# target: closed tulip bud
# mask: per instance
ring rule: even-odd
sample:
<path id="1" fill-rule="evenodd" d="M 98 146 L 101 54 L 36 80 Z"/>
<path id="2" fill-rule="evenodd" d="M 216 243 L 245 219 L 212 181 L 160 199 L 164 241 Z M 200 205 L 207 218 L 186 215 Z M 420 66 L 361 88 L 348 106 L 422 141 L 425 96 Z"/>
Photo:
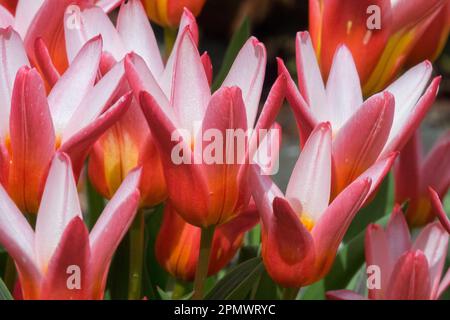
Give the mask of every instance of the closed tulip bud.
<path id="1" fill-rule="evenodd" d="M 175 28 L 179 26 L 180 22 L 183 13 L 184 7 L 191 11 L 194 16 L 197 16 L 201 11 L 206 1 L 207 0 L 142 0 L 148 16 L 152 21 L 164 27 L 170 27 Z"/>

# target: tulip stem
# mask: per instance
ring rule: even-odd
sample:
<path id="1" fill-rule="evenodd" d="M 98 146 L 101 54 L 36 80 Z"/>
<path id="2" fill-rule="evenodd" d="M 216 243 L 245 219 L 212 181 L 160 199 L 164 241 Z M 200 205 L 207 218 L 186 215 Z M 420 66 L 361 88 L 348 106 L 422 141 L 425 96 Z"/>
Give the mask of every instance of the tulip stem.
<path id="1" fill-rule="evenodd" d="M 145 228 L 144 217 L 144 213 L 143 209 L 139 209 L 137 213 L 134 221 L 130 229 L 129 237 L 130 241 L 129 268 L 129 272 L 128 295 L 129 300 L 137 300 L 142 298 L 141 292 L 142 276 L 143 267 L 144 247 L 144 232 Z"/>
<path id="2" fill-rule="evenodd" d="M 282 300 L 295 300 L 297 296 L 300 289 L 298 288 L 285 288 L 283 292 Z"/>
<path id="3" fill-rule="evenodd" d="M 202 228 L 201 235 L 200 247 L 199 251 L 199 255 L 195 277 L 194 286 L 194 293 L 191 299 L 198 300 L 203 299 L 204 283 L 207 277 L 211 250 L 212 244 L 215 228 L 215 226 L 211 226 L 207 228 Z"/>
<path id="4" fill-rule="evenodd" d="M 165 27 L 164 30 L 164 36 L 165 52 L 165 56 L 166 60 L 168 59 L 173 49 L 175 42 L 177 34 L 177 30 L 173 28 L 169 27 Z"/>

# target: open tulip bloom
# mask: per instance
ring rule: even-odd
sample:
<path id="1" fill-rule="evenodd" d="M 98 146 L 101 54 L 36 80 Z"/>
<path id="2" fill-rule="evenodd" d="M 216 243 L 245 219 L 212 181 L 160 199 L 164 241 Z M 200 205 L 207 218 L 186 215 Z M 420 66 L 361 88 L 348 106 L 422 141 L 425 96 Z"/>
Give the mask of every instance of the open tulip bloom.
<path id="1" fill-rule="evenodd" d="M 401 208 L 397 206 L 393 212 L 385 230 L 381 226 L 374 224 L 369 226 L 366 233 L 365 246 L 366 264 L 368 269 L 373 270 L 373 280 L 369 289 L 368 298 L 377 300 L 381 299 L 410 300 L 431 300 L 438 299 L 450 284 L 450 268 L 441 280 L 445 263 L 449 236 L 439 222 L 428 224 L 412 243 L 408 227 Z M 364 297 L 354 292 L 346 290 L 327 292 L 328 298 L 349 300 L 358 299 L 364 299 Z"/>
<path id="2" fill-rule="evenodd" d="M 29 224 L 24 216 L 0 185 L 0 242 L 14 259 L 18 270 L 23 297 L 27 299 L 102 299 L 109 267 L 113 254 L 134 218 L 139 202 L 138 186 L 140 177 L 140 169 L 131 172 L 106 207 L 90 233 L 84 224 L 75 182 L 69 157 L 63 153 L 57 153 L 54 158 L 48 175 L 42 200 L 37 218 L 35 231 Z M 76 277 L 72 280 L 68 277 L 72 274 Z"/>
<path id="3" fill-rule="evenodd" d="M 295 114 L 303 143 L 317 123 L 327 121 L 331 124 L 333 140 L 333 179 L 332 196 L 337 195 L 358 176 L 378 160 L 393 156 L 392 152 L 400 151 L 418 126 L 435 99 L 441 77 L 434 78 L 428 86 L 432 71 L 431 63 L 426 61 L 409 70 L 384 91 L 363 101 L 359 77 L 351 54 L 346 46 L 340 46 L 336 51 L 326 86 L 324 84 L 308 32 L 299 32 L 296 39 L 297 65 L 299 89 L 295 84 L 281 60 L 279 58 L 279 72 L 288 78 L 287 97 Z"/>

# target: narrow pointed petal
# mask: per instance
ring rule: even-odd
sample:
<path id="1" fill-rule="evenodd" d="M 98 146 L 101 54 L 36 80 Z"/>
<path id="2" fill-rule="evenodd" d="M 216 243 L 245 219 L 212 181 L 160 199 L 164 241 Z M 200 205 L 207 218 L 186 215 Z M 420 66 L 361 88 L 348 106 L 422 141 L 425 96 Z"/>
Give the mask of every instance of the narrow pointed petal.
<path id="1" fill-rule="evenodd" d="M 182 132 L 178 131 L 173 120 L 169 117 L 167 112 L 162 111 L 155 99 L 149 93 L 143 92 L 140 95 L 140 102 L 143 112 L 150 127 L 161 156 L 170 199 L 177 212 L 184 215 L 189 223 L 200 226 L 204 221 L 205 215 L 208 211 L 207 205 L 209 192 L 208 191 L 206 179 L 198 166 L 192 165 L 193 161 L 193 157 L 190 146 L 186 140 Z M 175 164 L 172 157 L 174 150 L 179 150 L 181 148 L 183 152 L 181 163 Z M 179 133 L 179 139 L 174 141 L 172 138 L 175 133 Z M 183 193 L 178 191 L 183 189 Z M 177 153 L 175 157 L 180 156 Z"/>
<path id="2" fill-rule="evenodd" d="M 54 124 L 57 133 L 62 133 L 65 127 L 78 106 L 93 86 L 96 78 L 102 50 L 102 41 L 100 37 L 96 37 L 85 44 L 76 57 L 70 66 L 55 85 L 48 96 L 48 101 Z"/>
<path id="3" fill-rule="evenodd" d="M 120 4 L 124 2 L 124 0 L 97 0 L 95 4 L 97 6 L 101 8 L 107 13 L 111 12 L 113 10 L 119 6 Z"/>
<path id="4" fill-rule="evenodd" d="M 73 116 L 69 120 L 65 129 L 62 135 L 62 139 L 61 143 L 63 144 L 84 127 L 88 125 L 92 122 L 109 107 L 110 107 L 114 99 L 117 97 L 125 82 L 125 73 L 123 65 L 123 62 L 119 62 L 107 73 L 106 73 L 86 95 L 74 112 Z"/>
<path id="5" fill-rule="evenodd" d="M 417 251 L 409 251 L 402 255 L 396 264 L 392 272 L 392 276 L 386 292 L 386 298 L 396 300 L 426 300 L 430 299 L 430 276 L 428 268 L 428 264 L 426 256 L 419 250 Z"/>
<path id="6" fill-rule="evenodd" d="M 59 150 L 68 154 L 72 160 L 75 177 L 78 178 L 89 150 L 99 137 L 115 124 L 127 111 L 132 101 L 132 93 L 128 92 L 116 101 L 115 104 L 89 124 L 87 125 L 76 133 L 61 146 Z"/>
<path id="7" fill-rule="evenodd" d="M 316 253 L 316 266 L 318 270 L 319 277 L 323 277 L 327 273 L 333 262 L 338 248 L 351 222 L 358 211 L 361 207 L 370 189 L 371 181 L 368 177 L 364 179 L 359 179 L 354 182 L 338 195 L 321 216 L 312 230 L 312 235 L 314 242 Z"/>
<path id="8" fill-rule="evenodd" d="M 37 38 L 35 42 L 35 53 L 36 61 L 38 65 L 41 70 L 44 77 L 50 87 L 53 87 L 59 79 L 60 75 L 58 71 L 52 62 L 50 54 L 47 47 L 42 39 L 43 38 Z"/>
<path id="9" fill-rule="evenodd" d="M 22 280 L 29 281 L 29 286 L 31 287 L 39 285 L 40 272 L 38 268 L 35 264 L 34 239 L 34 234 L 33 230 L 24 216 L 15 205 L 1 185 L 0 188 L 0 243 L 14 260 L 17 265 L 20 277 Z"/>
<path id="10" fill-rule="evenodd" d="M 73 218 L 78 217 L 82 218 L 82 213 L 80 207 L 77 190 L 69 157 L 63 153 L 57 153 L 54 158 L 48 174 L 36 224 L 36 232 L 35 241 L 37 260 L 41 270 L 46 270 L 66 228 Z"/>
<path id="11" fill-rule="evenodd" d="M 183 35 L 180 44 L 177 54 L 175 65 L 174 78 L 174 84 L 171 101 L 179 122 L 183 129 L 191 131 L 193 128 L 194 122 L 202 120 L 209 101 L 211 96 L 207 78 L 195 43 L 188 29 Z"/>
<path id="12" fill-rule="evenodd" d="M 429 194 L 431 201 L 432 207 L 439 220 L 448 233 L 450 234 L 450 220 L 447 215 L 444 209 L 441 201 L 439 198 L 439 196 L 436 191 L 429 187 Z"/>
<path id="13" fill-rule="evenodd" d="M 140 193 L 138 188 L 140 181 L 142 169 L 135 169 L 129 173 L 113 197 L 109 202 L 96 223 L 89 236 L 92 254 L 90 267 L 94 291 L 103 291 L 109 266 L 113 255 L 132 222 L 136 214 L 139 205 Z"/>
<path id="14" fill-rule="evenodd" d="M 389 244 L 389 250 L 392 261 L 397 261 L 404 252 L 408 251 L 411 247 L 411 238 L 408 226 L 404 215 L 399 205 L 396 205 L 394 208 L 386 229 L 386 234 Z"/>
<path id="15" fill-rule="evenodd" d="M 39 298 L 45 300 L 76 300 L 93 299 L 91 284 L 89 282 L 89 262 L 90 252 L 88 231 L 81 217 L 76 216 L 69 222 L 64 230 L 60 240 L 50 261 L 41 286 L 41 293 Z M 78 277 L 73 283 L 68 281 L 71 275 Z M 74 288 L 68 287 L 69 282 Z"/>
<path id="16" fill-rule="evenodd" d="M 390 248 L 390 244 L 388 241 L 386 233 L 380 225 L 374 224 L 370 224 L 367 228 L 365 235 L 365 258 L 367 267 L 374 266 L 379 267 L 381 275 L 380 284 L 380 288 L 373 288 L 368 290 L 368 295 L 369 299 L 375 299 L 377 300 L 384 299 L 393 266 L 395 262 L 391 257 L 389 252 Z"/>
<path id="17" fill-rule="evenodd" d="M 5 6 L 0 6 L 0 28 L 6 28 L 10 26 L 14 26 L 14 17 L 9 10 L 4 7 Z"/>
<path id="18" fill-rule="evenodd" d="M 366 298 L 361 295 L 350 290 L 336 290 L 334 291 L 330 291 L 326 292 L 326 296 L 328 300 L 367 300 Z"/>
<path id="19" fill-rule="evenodd" d="M 201 56 L 201 61 L 203 65 L 208 81 L 210 87 L 212 85 L 213 77 L 213 68 L 210 56 L 209 55 L 207 52 L 204 52 Z"/>
<path id="20" fill-rule="evenodd" d="M 248 124 L 249 128 L 253 127 L 256 119 L 265 73 L 267 57 L 266 51 L 264 45 L 255 38 L 253 37 L 248 39 L 238 54 L 229 72 L 222 85 L 222 87 L 227 86 L 237 86 L 241 88 L 246 108 Z"/>
<path id="21" fill-rule="evenodd" d="M 30 213 L 37 213 L 46 175 L 55 149 L 55 135 L 46 97 L 45 86 L 37 70 L 23 67 L 18 72 L 14 86 L 12 100 L 10 124 L 10 135 L 11 157 L 9 167 L 8 191 L 21 210 Z"/>
<path id="22" fill-rule="evenodd" d="M 394 100 L 392 94 L 386 93 L 370 97 L 338 132 L 334 140 L 333 145 L 334 179 L 334 194 L 337 194 L 350 183 L 370 167 L 378 158 L 385 145 L 389 135 L 393 121 L 394 115 Z"/>
<path id="23" fill-rule="evenodd" d="M 330 111 L 328 107 L 326 92 L 316 57 L 309 34 L 308 32 L 302 32 L 297 34 L 296 41 L 296 55 L 298 78 L 298 83 L 300 92 L 318 121 L 330 121 Z"/>
<path id="24" fill-rule="evenodd" d="M 103 40 L 103 50 L 113 56 L 117 62 L 125 56 L 126 52 L 122 39 L 107 14 L 100 8 L 94 6 L 75 13 L 67 10 L 64 20 L 65 21 L 64 28 L 65 42 L 68 60 L 72 64 L 76 56 L 83 46 L 92 38 L 100 35 Z"/>
<path id="25" fill-rule="evenodd" d="M 4 29 L 0 29 L 0 102 L 2 106 L 0 109 L 0 136 L 5 137 L 9 129 L 9 119 L 10 115 L 13 86 L 17 71 L 23 66 L 29 66 L 29 62 L 26 53 L 25 49 L 19 35 L 11 27 Z"/>
<path id="26" fill-rule="evenodd" d="M 301 152 L 293 171 L 287 187 L 286 197 L 292 205 L 295 211 L 304 215 L 315 222 L 325 210 L 328 206 L 330 198 L 331 180 L 331 128 L 329 123 L 320 123 L 314 130 Z"/>
<path id="27" fill-rule="evenodd" d="M 317 123 L 312 111 L 300 93 L 295 83 L 289 73 L 282 59 L 277 58 L 278 70 L 278 75 L 285 75 L 286 79 L 286 97 L 293 110 L 296 120 L 300 135 L 300 141 L 302 146 L 305 144 L 307 139 Z"/>
<path id="28" fill-rule="evenodd" d="M 427 225 L 421 232 L 415 241 L 413 247 L 415 250 L 419 250 L 423 252 L 428 262 L 430 283 L 431 283 L 431 296 L 436 297 L 445 262 L 447 252 L 449 237 L 447 232 L 438 221 Z"/>
<path id="29" fill-rule="evenodd" d="M 331 107 L 332 117 L 331 122 L 334 130 L 337 130 L 343 126 L 346 122 L 357 110 L 363 104 L 363 99 L 361 90 L 361 86 L 357 70 L 351 53 L 347 47 L 344 45 L 338 48 L 336 52 L 328 79 L 326 89 L 328 105 L 333 106 Z"/>
<path id="30" fill-rule="evenodd" d="M 129 51 L 133 51 L 143 58 L 153 75 L 161 75 L 164 69 L 163 63 L 157 42 L 141 1 L 137 0 L 133 0 L 123 4 L 120 10 L 117 22 L 117 29 L 128 52 Z"/>

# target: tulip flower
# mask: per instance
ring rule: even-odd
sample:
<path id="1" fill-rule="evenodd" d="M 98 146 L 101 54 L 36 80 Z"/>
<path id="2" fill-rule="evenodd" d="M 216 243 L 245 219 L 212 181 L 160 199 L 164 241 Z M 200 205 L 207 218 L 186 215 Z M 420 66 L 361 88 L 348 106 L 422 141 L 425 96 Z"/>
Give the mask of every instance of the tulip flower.
<path id="1" fill-rule="evenodd" d="M 285 195 L 281 192 L 268 176 L 259 174 L 259 168 L 253 166 L 251 181 L 253 197 L 261 216 L 262 230 L 262 257 L 267 270 L 272 279 L 283 286 L 291 288 L 297 288 L 311 284 L 323 278 L 329 271 L 333 263 L 339 245 L 353 218 L 370 194 L 379 184 L 390 168 L 390 161 L 381 161 L 370 168 L 348 186 L 330 202 L 332 171 L 332 131 L 329 123 L 320 123 L 315 128 L 303 148 L 292 173 Z"/>
<path id="2" fill-rule="evenodd" d="M 169 203 L 164 209 L 164 215 L 162 224 L 158 234 L 155 249 L 156 258 L 162 267 L 172 275 L 177 278 L 186 281 L 194 281 L 200 246 L 201 229 L 185 222 L 175 211 Z M 258 212 L 251 207 L 228 222 L 221 225 L 215 231 L 211 251 L 211 255 L 208 270 L 208 276 L 215 274 L 228 264 L 242 245 L 245 232 L 254 227 L 259 220 Z"/>
<path id="3" fill-rule="evenodd" d="M 297 53 L 298 89 L 280 58 L 279 62 L 279 72 L 287 76 L 287 98 L 291 105 L 297 120 L 302 142 L 304 142 L 318 122 L 328 121 L 331 123 L 333 140 L 333 160 L 334 164 L 332 197 L 338 194 L 358 176 L 378 160 L 391 156 L 393 152 L 401 150 L 418 126 L 435 99 L 441 77 L 435 77 L 427 89 L 433 68 L 429 62 L 424 62 L 410 69 L 384 91 L 369 98 L 363 102 L 358 73 L 350 51 L 346 46 L 342 45 L 336 51 L 326 86 L 323 81 L 308 32 L 297 33 L 296 46 Z"/>
<path id="4" fill-rule="evenodd" d="M 111 198 L 129 171 L 138 166 L 142 166 L 143 170 L 140 188 L 142 198 L 141 206 L 150 207 L 154 206 L 166 199 L 167 193 L 160 157 L 150 130 L 138 103 L 137 96 L 132 101 L 130 107 L 126 114 L 96 142 L 90 154 L 88 171 L 90 179 L 97 190 L 107 199 Z M 74 58 L 82 46 L 92 37 L 100 32 L 105 44 L 101 68 L 103 73 L 118 61 L 122 60 L 128 52 L 135 52 L 126 59 L 140 60 L 155 74 L 165 77 L 172 73 L 172 61 L 167 64 L 166 72 L 154 33 L 146 16 L 144 8 L 139 0 L 132 0 L 123 4 L 120 9 L 116 28 L 102 9 L 97 7 L 86 8 L 79 13 L 83 23 L 79 29 L 66 28 L 65 32 L 68 45 L 67 52 L 70 62 Z M 196 21 L 187 10 L 183 17 L 182 26 L 190 26 L 191 30 L 197 30 Z"/>
<path id="5" fill-rule="evenodd" d="M 448 170 L 448 164 L 450 160 L 450 131 L 440 137 L 428 154 L 424 157 L 422 153 L 422 144 L 420 140 L 419 132 L 416 133 L 407 144 L 401 153 L 396 164 L 394 165 L 395 173 L 395 200 L 398 204 L 409 200 L 408 208 L 406 212 L 406 218 L 410 226 L 415 227 L 423 226 L 435 219 L 436 213 L 432 208 L 428 188 L 431 187 L 436 191 L 439 197 L 443 198 L 447 192 L 450 185 L 450 170 Z"/>
<path id="6" fill-rule="evenodd" d="M 47 97 L 43 81 L 36 69 L 30 68 L 24 48 L 19 36 L 13 29 L 0 29 L 0 47 L 3 57 L 0 63 L 2 75 L 0 81 L 2 90 L 0 116 L 0 181 L 22 212 L 36 213 L 38 208 L 46 176 L 51 159 L 56 150 L 64 151 L 70 156 L 74 166 L 74 175 L 78 177 L 88 152 L 94 142 L 126 112 L 131 99 L 131 93 L 126 94 L 117 100 L 113 100 L 124 78 L 123 66 L 115 68 L 94 86 L 102 49 L 102 40 L 98 37 L 89 41 L 82 49 L 66 72 L 60 77 Z"/>
<path id="7" fill-rule="evenodd" d="M 48 54 L 54 64 L 56 69 L 59 73 L 63 73 L 68 67 L 68 63 L 66 55 L 66 47 L 67 43 L 64 38 L 64 27 L 78 28 L 81 23 L 79 13 L 82 8 L 91 7 L 95 5 L 101 8 L 106 12 L 109 12 L 118 6 L 124 0 L 36 0 L 30 1 L 26 0 L 10 1 L 5 0 L 0 3 L 0 27 L 4 28 L 11 26 L 18 32 L 24 41 L 26 50 L 32 62 L 40 68 L 41 61 L 36 55 L 35 43 L 40 38 L 49 49 Z"/>
<path id="8" fill-rule="evenodd" d="M 17 267 L 24 299 L 102 299 L 104 291 L 109 267 L 113 254 L 134 218 L 139 201 L 138 185 L 140 176 L 140 170 L 132 171 L 108 204 L 89 234 L 82 217 L 76 186 L 69 157 L 63 153 L 57 153 L 52 161 L 37 219 L 35 231 L 29 224 L 24 216 L 8 196 L 4 189 L 0 185 L 0 242 L 12 257 Z"/>
<path id="9" fill-rule="evenodd" d="M 398 205 L 393 212 L 385 230 L 381 226 L 374 224 L 370 225 L 366 232 L 365 247 L 366 265 L 376 270 L 370 276 L 375 280 L 367 279 L 371 282 L 368 292 L 368 298 L 375 300 L 387 299 L 392 300 L 437 300 L 450 284 L 450 268 L 441 280 L 446 258 L 449 236 L 439 222 L 428 224 L 412 243 L 406 220 Z M 340 290 L 327 293 L 328 298 L 344 300 L 366 299 L 362 296 L 349 290 Z"/>
<path id="10" fill-rule="evenodd" d="M 194 16 L 198 16 L 200 13 L 206 1 L 207 0 L 141 0 L 144 6 L 148 16 L 152 21 L 164 27 L 168 27 L 175 28 L 179 26 L 181 17 L 185 8 L 192 12 Z"/>
<path id="11" fill-rule="evenodd" d="M 324 79 L 330 75 L 334 53 L 341 44 L 345 44 L 353 54 L 365 95 L 369 95 L 383 90 L 402 70 L 406 66 L 412 66 L 424 60 L 436 58 L 447 40 L 449 29 L 448 17 L 450 5 L 449 0 L 422 0 L 414 1 L 392 0 L 378 0 L 346 1 L 332 0 L 328 1 L 316 0 L 309 0 L 310 31 Z"/>

